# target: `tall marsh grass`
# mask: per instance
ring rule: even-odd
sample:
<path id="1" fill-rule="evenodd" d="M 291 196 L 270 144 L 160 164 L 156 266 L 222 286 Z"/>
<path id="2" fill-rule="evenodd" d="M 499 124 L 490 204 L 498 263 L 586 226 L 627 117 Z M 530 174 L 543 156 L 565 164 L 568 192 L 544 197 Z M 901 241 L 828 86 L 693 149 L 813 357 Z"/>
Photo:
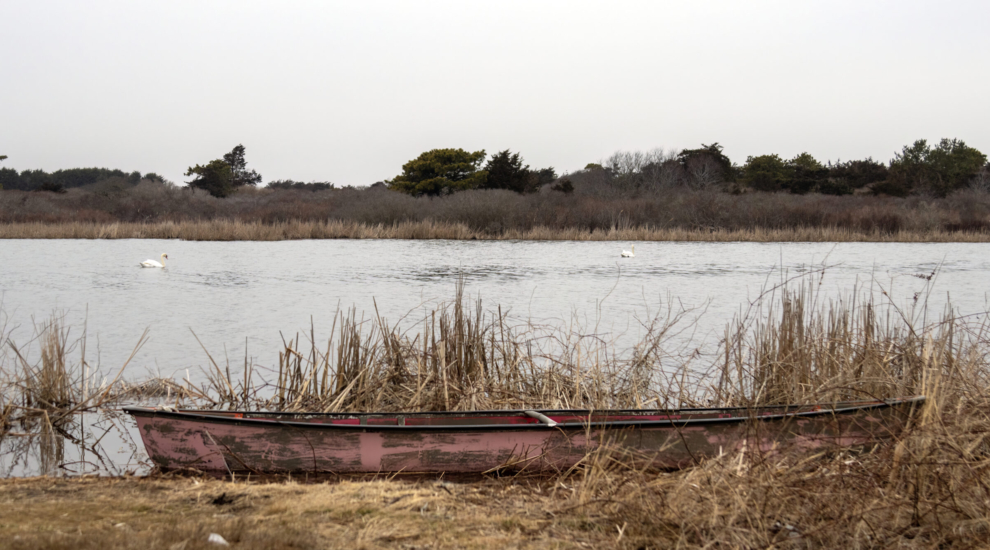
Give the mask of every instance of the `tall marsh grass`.
<path id="1" fill-rule="evenodd" d="M 376 314 L 364 319 L 353 310 L 338 313 L 332 334 L 323 345 L 318 343 L 313 329 L 304 341 L 297 335 L 280 353 L 275 387 L 271 390 L 229 391 L 239 384 L 220 376 L 213 377 L 209 395 L 272 395 L 265 400 L 245 401 L 236 397 L 216 404 L 235 407 L 254 406 L 273 410 L 338 412 L 343 411 L 483 410 L 533 408 L 624 408 L 671 402 L 669 390 L 650 383 L 651 372 L 660 367 L 663 343 L 686 313 L 667 311 L 651 320 L 651 330 L 632 354 L 633 360 L 616 359 L 610 342 L 575 329 L 514 322 L 499 309 L 486 312 L 480 300 L 465 300 L 463 284 L 459 284 L 453 301 L 440 305 L 406 330 Z"/>
<path id="2" fill-rule="evenodd" d="M 480 300 L 466 300 L 460 284 L 453 300 L 401 328 L 376 314 L 366 318 L 352 311 L 338 313 L 330 336 L 320 343 L 314 330 L 285 342 L 271 388 L 255 388 L 246 364 L 242 379 L 217 365 L 204 394 L 220 396 L 215 406 L 301 411 L 452 410 L 544 408 L 579 408 L 586 409 L 712 406 L 749 406 L 865 400 L 932 394 L 937 389 L 986 386 L 988 376 L 986 326 L 955 317 L 950 310 L 933 322 L 922 302 L 905 310 L 889 302 L 881 288 L 878 297 L 858 291 L 841 298 L 822 298 L 817 282 L 809 276 L 771 289 L 728 325 L 718 347 L 682 349 L 683 339 L 677 338 L 691 321 L 688 310 L 665 309 L 643 323 L 643 338 L 630 349 L 616 349 L 614 343 L 587 329 L 514 322 L 499 309 L 485 310 Z"/>
<path id="3" fill-rule="evenodd" d="M 766 455 L 743 451 L 712 459 L 675 474 L 630 469 L 624 456 L 605 448 L 587 457 L 586 467 L 566 474 L 560 484 L 573 487 L 562 506 L 605 528 L 615 529 L 623 547 L 742 548 L 877 548 L 884 547 L 967 548 L 984 546 L 990 535 L 990 335 L 985 315 L 961 318 L 947 311 L 932 320 L 923 300 L 902 308 L 885 301 L 886 293 L 849 296 L 846 300 L 821 300 L 815 282 L 807 279 L 803 285 L 777 287 L 727 328 L 719 359 L 696 390 L 726 404 L 829 402 L 848 399 L 881 399 L 894 396 L 926 395 L 925 404 L 902 435 L 867 452 L 826 450 L 802 455 Z"/>
<path id="4" fill-rule="evenodd" d="M 990 232 L 936 229 L 923 231 L 905 229 L 894 231 L 852 229 L 837 227 L 810 227 L 771 229 L 759 227 L 748 229 L 632 227 L 610 227 L 591 230 L 580 228 L 559 228 L 537 226 L 526 229 L 510 229 L 497 233 L 476 230 L 466 224 L 434 221 L 397 222 L 389 225 L 339 221 L 294 221 L 267 223 L 226 220 L 205 221 L 134 223 L 113 222 L 104 224 L 87 222 L 0 224 L 0 239 L 178 239 L 196 241 L 267 241 L 321 239 L 380 239 L 519 240 L 574 241 L 674 241 L 697 242 L 990 242 Z"/>
<path id="5" fill-rule="evenodd" d="M 800 284 L 773 288 L 768 300 L 761 300 L 726 329 L 717 386 L 716 401 L 730 400 L 744 405 L 752 403 L 778 404 L 817 401 L 829 402 L 860 399 L 872 399 L 928 393 L 931 386 L 958 380 L 960 362 L 971 368 L 973 374 L 984 368 L 976 356 L 986 337 L 984 325 L 974 326 L 955 317 L 950 310 L 932 321 L 925 298 L 903 308 L 888 301 L 878 302 L 874 294 L 862 296 L 855 292 L 841 299 L 822 300 L 819 283 L 807 276 Z M 885 301 L 887 293 L 881 288 L 875 289 Z"/>
<path id="6" fill-rule="evenodd" d="M 4 346 L 12 352 L 12 357 L 4 355 L 0 365 L 0 375 L 5 382 L 3 399 L 27 411 L 43 412 L 50 415 L 56 413 L 61 417 L 77 412 L 95 409 L 113 401 L 126 385 L 122 385 L 121 376 L 137 352 L 147 339 L 147 331 L 141 335 L 135 348 L 113 378 L 109 379 L 86 361 L 86 334 L 74 340 L 70 338 L 70 328 L 66 326 L 61 315 L 53 314 L 49 319 L 35 326 L 35 332 L 28 345 L 38 345 L 37 360 L 33 362 L 28 360 L 29 352 L 7 337 Z M 71 358 L 75 353 L 79 354 L 78 362 L 73 363 Z"/>

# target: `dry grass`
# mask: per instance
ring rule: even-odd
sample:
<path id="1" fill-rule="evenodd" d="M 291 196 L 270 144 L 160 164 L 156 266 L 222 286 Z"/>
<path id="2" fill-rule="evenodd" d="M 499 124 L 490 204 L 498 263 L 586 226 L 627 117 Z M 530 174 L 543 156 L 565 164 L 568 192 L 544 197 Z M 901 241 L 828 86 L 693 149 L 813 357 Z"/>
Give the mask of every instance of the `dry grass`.
<path id="1" fill-rule="evenodd" d="M 819 282 L 806 276 L 799 285 L 786 284 L 774 289 L 726 329 L 715 397 L 715 401 L 747 405 L 845 401 L 932 393 L 931 384 L 961 384 L 966 377 L 975 377 L 970 382 L 980 384 L 988 371 L 983 354 L 987 351 L 987 326 L 954 317 L 950 312 L 932 322 L 925 317 L 929 314 L 923 300 L 903 309 L 887 302 L 878 303 L 873 295 L 864 296 L 854 292 L 842 299 L 821 299 Z M 930 292 L 930 284 L 915 299 Z M 881 286 L 877 288 L 882 297 L 886 295 Z"/>
<path id="2" fill-rule="evenodd" d="M 552 483 L 520 480 L 493 480 L 464 483 L 389 480 L 349 481 L 322 484 L 225 482 L 203 479 L 62 479 L 0 480 L 0 538 L 13 548 L 120 549 L 177 549 L 218 548 L 205 542 L 210 532 L 219 534 L 238 548 L 572 548 L 605 546 L 615 541 L 615 534 L 592 524 L 553 515 L 561 500 L 553 496 Z"/>
<path id="3" fill-rule="evenodd" d="M 0 353 L 0 453 L 24 454 L 35 443 L 40 444 L 41 468 L 44 472 L 52 472 L 57 466 L 65 439 L 87 448 L 90 444 L 71 435 L 81 433 L 77 422 L 79 413 L 101 410 L 129 395 L 131 386 L 121 381 L 121 376 L 128 364 L 146 340 L 147 330 L 141 337 L 131 355 L 111 378 L 104 377 L 87 362 L 85 328 L 81 337 L 71 340 L 69 329 L 60 315 L 54 314 L 48 319 L 34 326 L 34 335 L 22 347 L 12 341 L 0 325 L 0 338 L 7 353 Z M 78 353 L 78 364 L 69 359 Z M 27 358 L 34 355 L 38 358 L 32 363 Z M 32 355 L 31 346 L 37 346 L 37 351 Z M 7 319 L 0 309 L 0 320 Z"/>
<path id="4" fill-rule="evenodd" d="M 600 525 L 624 529 L 628 547 L 737 548 L 963 548 L 984 547 L 990 535 L 990 409 L 985 374 L 965 370 L 954 381 L 938 380 L 940 374 L 954 369 L 944 364 L 929 364 L 933 378 L 926 381 L 929 399 L 914 424 L 899 440 L 878 446 L 869 452 L 827 452 L 768 457 L 742 453 L 706 461 L 699 466 L 674 473 L 637 472 L 623 466 L 622 457 L 604 456 L 575 476 L 572 505 Z"/>
<path id="5" fill-rule="evenodd" d="M 895 231 L 833 227 L 763 228 L 746 229 L 629 227 L 623 228 L 617 226 L 590 230 L 582 228 L 558 228 L 539 226 L 523 229 L 509 229 L 495 233 L 474 229 L 461 222 L 410 221 L 387 224 L 369 224 L 351 221 L 293 221 L 266 223 L 227 220 L 142 223 L 115 222 L 111 223 L 77 222 L 57 223 L 0 223 L 0 239 L 179 239 L 197 241 L 266 241 L 316 239 L 440 239 L 463 240 L 634 241 L 758 242 L 990 242 L 990 231 L 955 231 L 938 228 L 925 230 L 904 229 Z"/>
<path id="6" fill-rule="evenodd" d="M 799 548 L 874 548 L 878 547 L 969 548 L 983 545 L 990 534 L 990 508 L 987 484 L 989 463 L 986 452 L 987 411 L 984 407 L 974 418 L 968 414 L 962 425 L 948 423 L 961 417 L 952 413 L 937 425 L 917 427 L 896 445 L 882 446 L 868 454 L 838 453 L 756 460 L 738 455 L 707 461 L 696 467 L 673 473 L 641 473 L 622 468 L 590 468 L 576 482 L 571 504 L 604 527 L 624 528 L 629 547 L 742 548 L 790 547 Z"/>
<path id="7" fill-rule="evenodd" d="M 321 345 L 313 329 L 304 339 L 298 336 L 283 345 L 273 388 L 255 387 L 250 367 L 232 376 L 230 365 L 221 366 L 212 360 L 208 386 L 200 390 L 216 407 L 294 411 L 369 411 L 480 410 L 534 408 L 583 408 L 590 409 L 644 407 L 651 403 L 674 406 L 696 404 L 700 395 L 664 385 L 655 375 L 662 372 L 662 361 L 678 364 L 665 349 L 665 343 L 688 312 L 663 309 L 647 323 L 645 336 L 637 347 L 619 356 L 611 342 L 573 327 L 540 326 L 512 321 L 499 310 L 485 311 L 480 299 L 472 304 L 465 300 L 461 282 L 452 301 L 439 307 L 405 329 L 377 315 L 367 319 L 353 311 L 338 313 L 332 335 Z"/>
<path id="8" fill-rule="evenodd" d="M 628 547 L 741 548 L 772 547 L 801 548 L 875 548 L 879 547 L 964 548 L 984 546 L 990 535 L 990 375 L 988 326 L 985 320 L 948 318 L 926 325 L 923 301 L 907 311 L 890 306 L 880 308 L 872 300 L 819 302 L 812 280 L 795 291 L 776 289 L 767 309 L 757 307 L 726 332 L 721 367 L 711 383 L 717 401 L 741 404 L 811 402 L 828 402 L 841 399 L 917 394 L 927 395 L 925 405 L 902 436 L 864 453 L 851 450 L 769 456 L 747 451 L 706 461 L 696 467 L 673 473 L 641 472 L 626 467 L 625 457 L 604 450 L 588 458 L 588 466 L 572 475 L 575 491 L 570 503 L 600 525 L 622 530 Z"/>
<path id="9" fill-rule="evenodd" d="M 985 317 L 927 319 L 923 298 L 913 308 L 899 309 L 886 303 L 882 292 L 826 301 L 816 294 L 817 280 L 773 288 L 730 326 L 708 369 L 665 351 L 667 338 L 681 320 L 675 311 L 650 319 L 643 342 L 620 354 L 592 335 L 566 328 L 513 325 L 501 313 L 466 303 L 460 289 L 451 303 L 404 331 L 376 315 L 367 321 L 352 312 L 339 316 L 333 338 L 318 346 L 315 332 L 286 342 L 275 386 L 267 393 L 253 386 L 249 372 L 228 373 L 226 367 L 214 366 L 213 389 L 202 389 L 217 406 L 263 406 L 288 410 L 455 409 L 518 407 L 638 407 L 828 401 L 853 398 L 926 394 L 926 402 L 902 436 L 869 449 L 826 449 L 816 452 L 763 455 L 752 450 L 718 457 L 677 472 L 640 471 L 620 451 L 600 448 L 575 468 L 551 478 L 480 478 L 450 485 L 424 481 L 343 479 L 331 484 L 255 483 L 192 479 L 34 480 L 0 482 L 0 537 L 25 547 L 198 547 L 209 532 L 217 532 L 245 547 L 426 547 L 516 547 L 733 548 L 933 548 L 969 548 L 984 545 L 990 533 L 990 344 Z"/>
<path id="10" fill-rule="evenodd" d="M 811 275 L 769 290 L 728 327 L 715 355 L 700 355 L 677 338 L 690 328 L 690 311 L 662 308 L 643 322 L 644 336 L 633 348 L 620 350 L 592 330 L 569 326 L 540 326 L 512 321 L 499 310 L 485 311 L 480 300 L 469 304 L 459 284 L 454 299 L 404 327 L 377 316 L 359 317 L 356 312 L 339 313 L 330 337 L 320 344 L 314 331 L 284 343 L 273 388 L 255 387 L 250 366 L 231 377 L 231 367 L 213 364 L 209 385 L 197 391 L 212 397 L 213 407 L 324 412 L 384 410 L 395 411 L 566 408 L 587 409 L 763 405 L 881 399 L 931 393 L 930 384 L 986 386 L 990 370 L 985 357 L 990 348 L 985 326 L 949 315 L 936 322 L 925 322 L 923 301 L 907 311 L 856 292 L 842 299 L 823 300 Z"/>
<path id="11" fill-rule="evenodd" d="M 40 349 L 39 358 L 36 364 L 29 364 L 16 344 L 8 340 L 6 344 L 12 352 L 16 366 L 10 373 L 4 366 L 4 362 L 0 360 L 0 444 L 6 435 L 17 424 L 23 429 L 37 433 L 50 447 L 56 441 L 55 431 L 64 424 L 66 413 L 82 401 L 82 385 L 66 359 L 71 348 L 68 332 L 59 317 L 53 315 L 50 319 L 35 327 L 33 342 L 37 342 Z"/>

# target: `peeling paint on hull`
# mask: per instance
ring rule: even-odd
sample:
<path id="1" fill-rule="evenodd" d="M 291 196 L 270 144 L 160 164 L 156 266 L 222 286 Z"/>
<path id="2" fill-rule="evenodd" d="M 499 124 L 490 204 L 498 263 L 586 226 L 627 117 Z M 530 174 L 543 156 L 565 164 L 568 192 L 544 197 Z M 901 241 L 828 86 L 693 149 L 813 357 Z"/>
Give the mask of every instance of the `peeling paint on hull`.
<path id="1" fill-rule="evenodd" d="M 551 426 L 522 411 L 499 411 L 468 413 L 291 414 L 212 411 L 167 411 L 138 407 L 125 407 L 135 418 L 149 456 L 162 471 L 190 468 L 215 473 L 240 472 L 267 473 L 309 472 L 316 473 L 430 472 L 473 473 L 504 469 L 550 472 L 568 468 L 604 444 L 637 464 L 665 468 L 684 467 L 704 458 L 743 449 L 771 454 L 791 448 L 808 449 L 865 445 L 899 434 L 911 412 L 924 398 L 918 397 L 883 402 L 861 402 L 752 409 L 710 409 L 635 411 L 538 411 L 558 424 Z"/>

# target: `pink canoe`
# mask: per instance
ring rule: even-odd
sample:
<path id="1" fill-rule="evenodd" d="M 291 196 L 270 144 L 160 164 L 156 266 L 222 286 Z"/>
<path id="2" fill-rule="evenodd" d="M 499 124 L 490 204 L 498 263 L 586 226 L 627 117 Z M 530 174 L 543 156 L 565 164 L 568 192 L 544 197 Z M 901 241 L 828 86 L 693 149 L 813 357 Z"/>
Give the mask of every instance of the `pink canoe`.
<path id="1" fill-rule="evenodd" d="M 790 448 L 810 449 L 869 445 L 898 434 L 924 396 L 881 401 L 864 401 L 814 405 L 708 409 L 584 411 L 568 410 L 389 413 L 286 413 L 179 410 L 128 406 L 123 409 L 135 417 L 149 457 L 162 470 L 194 469 L 214 473 L 364 473 L 387 472 L 428 473 L 474 473 L 504 470 L 555 471 L 572 466 L 604 444 L 635 464 L 664 468 L 684 467 L 704 458 L 745 449 L 765 453 L 778 453 Z"/>

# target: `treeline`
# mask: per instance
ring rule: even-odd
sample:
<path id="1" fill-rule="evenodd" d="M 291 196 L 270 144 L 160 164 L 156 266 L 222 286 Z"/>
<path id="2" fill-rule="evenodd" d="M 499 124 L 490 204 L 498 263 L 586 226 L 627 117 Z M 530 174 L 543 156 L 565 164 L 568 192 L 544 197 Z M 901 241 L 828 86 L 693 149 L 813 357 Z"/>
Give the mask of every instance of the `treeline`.
<path id="1" fill-rule="evenodd" d="M 400 174 L 377 185 L 414 196 L 441 196 L 468 190 L 507 190 L 526 195 L 545 189 L 568 193 L 581 189 L 596 196 L 662 192 L 678 188 L 719 190 L 735 194 L 754 192 L 837 195 L 868 194 L 901 197 L 916 195 L 943 197 L 970 186 L 990 188 L 990 165 L 985 154 L 957 139 L 942 139 L 934 146 L 922 139 L 904 147 L 887 164 L 871 159 L 821 162 L 806 151 L 788 160 L 776 154 L 749 156 L 742 166 L 733 163 L 718 143 L 677 151 L 618 152 L 600 162 L 588 164 L 581 170 L 559 177 L 553 167 L 530 169 L 519 153 L 504 149 L 488 158 L 484 150 L 472 152 L 454 148 L 429 150 L 404 164 Z M 0 189 L 60 192 L 109 180 L 135 186 L 140 180 L 163 181 L 159 175 L 100 168 L 83 168 L 55 171 L 0 169 Z M 260 173 L 247 167 L 245 146 L 239 144 L 220 158 L 188 168 L 185 175 L 194 177 L 187 184 L 222 199 L 245 187 L 256 187 L 263 181 Z M 270 189 L 321 191 L 336 188 L 332 182 L 301 182 L 285 178 L 268 183 Z"/>
<path id="2" fill-rule="evenodd" d="M 116 180 L 126 185 L 135 185 L 143 179 L 155 181 L 165 181 L 162 177 L 154 173 L 142 174 L 136 171 L 128 173 L 118 169 L 96 168 L 79 168 L 58 170 L 50 173 L 40 169 L 19 171 L 9 168 L 0 168 L 0 189 L 7 190 L 64 192 L 69 189 L 82 187 L 110 180 Z"/>
<path id="3" fill-rule="evenodd" d="M 334 184 L 330 182 L 310 182 L 306 183 L 289 179 L 284 180 L 278 180 L 267 183 L 267 187 L 273 189 L 290 190 L 321 191 L 335 188 Z"/>
<path id="4" fill-rule="evenodd" d="M 956 139 L 942 139 L 937 145 L 929 145 L 926 140 L 919 140 L 910 146 L 906 146 L 886 165 L 871 159 L 823 164 L 806 152 L 787 161 L 774 154 L 748 158 L 746 163 L 738 172 L 742 183 L 758 191 L 788 191 L 795 193 L 852 194 L 862 189 L 872 193 L 902 197 L 914 194 L 924 194 L 941 197 L 975 183 L 985 184 L 989 173 L 986 155 Z"/>
<path id="5" fill-rule="evenodd" d="M 247 168 L 242 144 L 218 160 L 189 168 L 190 186 L 180 187 L 155 175 L 98 168 L 62 170 L 48 174 L 39 170 L 0 169 L 5 189 L 0 195 L 0 223 L 140 223 L 226 220 L 270 224 L 293 221 L 322 222 L 337 221 L 386 226 L 411 222 L 460 223 L 477 232 L 494 235 L 543 228 L 553 231 L 591 231 L 637 228 L 731 231 L 827 228 L 869 233 L 955 231 L 990 232 L 990 172 L 985 154 L 958 140 L 943 140 L 931 146 L 922 139 L 906 147 L 887 164 L 868 159 L 822 163 L 805 152 L 787 160 L 775 155 L 750 156 L 742 166 L 732 163 L 718 143 L 679 151 L 619 152 L 577 171 L 558 176 L 554 168 L 530 168 L 519 153 L 503 150 L 488 158 L 484 151 L 445 149 L 431 150 L 406 163 L 397 177 L 364 188 L 339 187 L 331 183 L 276 180 L 261 188 L 261 175 Z"/>
<path id="6" fill-rule="evenodd" d="M 795 194 L 818 193 L 828 195 L 870 194 L 903 197 L 915 194 L 942 197 L 969 186 L 990 184 L 990 168 L 985 154 L 957 139 L 943 139 L 933 146 L 923 139 L 903 148 L 887 165 L 871 158 L 823 163 L 806 152 L 787 160 L 775 154 L 750 156 L 742 166 L 732 163 L 718 143 L 679 151 L 617 152 L 600 163 L 590 163 L 582 170 L 558 179 L 553 168 L 530 171 L 518 154 L 506 150 L 496 154 L 482 167 L 485 151 L 470 152 L 460 149 L 438 149 L 426 152 L 402 166 L 403 172 L 387 182 L 389 188 L 416 196 L 436 196 L 472 189 L 504 189 L 522 193 L 534 192 L 549 183 L 554 191 L 573 192 L 576 181 L 597 188 L 597 193 L 657 192 L 680 187 L 696 189 L 715 188 L 736 194 L 748 192 L 787 192 Z"/>

